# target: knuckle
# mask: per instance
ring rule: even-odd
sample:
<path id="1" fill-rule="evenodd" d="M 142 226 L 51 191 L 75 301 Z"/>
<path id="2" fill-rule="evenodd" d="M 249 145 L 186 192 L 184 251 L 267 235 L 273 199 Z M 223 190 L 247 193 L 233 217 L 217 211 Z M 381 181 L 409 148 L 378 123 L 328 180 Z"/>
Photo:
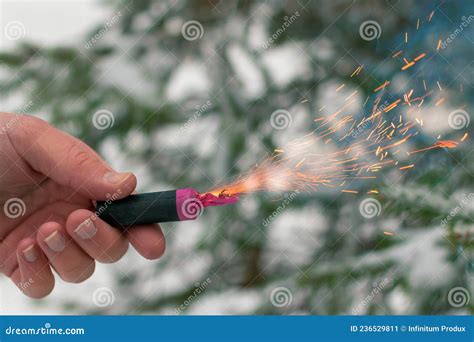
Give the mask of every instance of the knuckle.
<path id="1" fill-rule="evenodd" d="M 100 166 L 100 163 L 98 159 L 83 147 L 82 142 L 74 141 L 68 148 L 66 155 L 68 156 L 69 162 L 73 165 L 77 167 L 84 167 L 92 169 Z"/>

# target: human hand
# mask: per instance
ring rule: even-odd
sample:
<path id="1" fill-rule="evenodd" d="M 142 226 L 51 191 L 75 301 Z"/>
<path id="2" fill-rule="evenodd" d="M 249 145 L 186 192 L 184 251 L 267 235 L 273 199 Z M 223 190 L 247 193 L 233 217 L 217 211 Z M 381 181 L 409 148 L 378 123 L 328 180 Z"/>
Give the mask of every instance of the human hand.
<path id="1" fill-rule="evenodd" d="M 28 297 L 39 298 L 46 296 L 53 290 L 55 282 L 52 269 L 66 282 L 79 283 L 89 278 L 95 270 L 95 261 L 110 263 L 118 260 L 126 253 L 129 243 L 146 259 L 158 259 L 165 251 L 165 240 L 159 225 L 137 226 L 123 234 L 94 215 L 94 200 L 106 200 L 111 196 L 116 199 L 125 197 L 133 192 L 137 181 L 132 173 L 117 173 L 83 142 L 51 126 L 44 121 L 30 116 L 0 113 L 0 203 L 2 207 L 0 214 L 0 271 L 10 278 Z"/>

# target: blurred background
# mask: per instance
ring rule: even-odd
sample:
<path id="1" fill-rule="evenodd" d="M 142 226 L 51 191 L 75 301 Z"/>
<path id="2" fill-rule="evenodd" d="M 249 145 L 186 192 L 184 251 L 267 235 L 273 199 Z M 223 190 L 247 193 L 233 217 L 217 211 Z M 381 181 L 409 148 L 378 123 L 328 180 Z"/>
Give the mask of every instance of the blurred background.
<path id="1" fill-rule="evenodd" d="M 233 180 L 286 142 L 309 132 L 310 122 L 337 109 L 348 96 L 359 90 L 350 113 L 370 114 L 375 87 L 391 79 L 385 101 L 403 96 L 414 84 L 444 93 L 445 101 L 436 105 L 437 97 L 428 97 L 417 115 L 424 119 L 418 136 L 409 143 L 414 150 L 433 144 L 438 137 L 456 140 L 472 130 L 474 63 L 473 57 L 474 3 L 470 1 L 347 1 L 337 0 L 312 1 L 207 1 L 0 1 L 0 110 L 38 116 L 91 144 L 116 169 L 136 172 L 141 192 L 193 186 L 201 192 Z M 360 192 L 356 195 L 320 189 L 314 192 L 262 193 L 244 196 L 238 205 L 206 211 L 198 221 L 162 225 L 168 244 L 166 255 L 158 261 L 144 261 L 132 250 L 115 265 L 99 265 L 92 279 L 80 285 L 65 284 L 58 278 L 55 293 L 40 301 L 25 298 L 8 279 L 0 278 L 2 314 L 343 314 L 473 314 L 473 259 L 474 163 L 470 139 L 455 149 L 440 149 L 416 156 L 416 167 L 405 173 L 397 169 L 382 171 L 377 181 L 353 184 Z M 400 50 L 413 57 L 424 51 L 429 57 L 424 66 L 402 73 L 400 57 L 391 57 Z M 279 110 L 289 114 L 284 129 L 271 124 L 271 114 Z M 365 65 L 358 77 L 349 77 L 359 65 Z M 379 194 L 367 195 L 367 189 L 379 189 Z M 371 30 L 361 30 L 370 20 Z"/>

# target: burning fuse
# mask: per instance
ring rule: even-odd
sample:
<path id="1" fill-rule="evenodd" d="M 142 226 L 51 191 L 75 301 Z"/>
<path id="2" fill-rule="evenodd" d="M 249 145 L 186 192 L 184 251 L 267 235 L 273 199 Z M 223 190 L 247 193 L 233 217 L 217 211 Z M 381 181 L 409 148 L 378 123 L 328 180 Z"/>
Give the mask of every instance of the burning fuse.
<path id="1" fill-rule="evenodd" d="M 227 205 L 237 202 L 239 199 L 238 195 L 228 195 L 223 192 L 216 195 L 209 193 L 201 194 L 194 189 L 190 188 L 181 189 L 132 195 L 122 199 L 114 201 L 98 201 L 96 207 L 96 215 L 103 220 L 115 227 L 125 230 L 134 225 L 178 221 L 193 220 L 201 215 L 205 207 Z"/>

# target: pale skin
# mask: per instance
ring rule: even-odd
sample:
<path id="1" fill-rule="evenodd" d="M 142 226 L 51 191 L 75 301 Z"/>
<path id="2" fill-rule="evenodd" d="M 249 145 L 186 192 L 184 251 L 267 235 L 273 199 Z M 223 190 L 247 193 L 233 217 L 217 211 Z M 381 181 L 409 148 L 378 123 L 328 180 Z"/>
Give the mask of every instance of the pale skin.
<path id="1" fill-rule="evenodd" d="M 50 294 L 55 285 L 55 274 L 67 282 L 78 283 L 87 280 L 94 272 L 96 262 L 109 263 L 118 261 L 126 252 L 130 243 L 146 259 L 157 259 L 165 252 L 165 240 L 159 225 L 134 226 L 125 234 L 110 226 L 94 215 L 94 201 L 125 197 L 133 192 L 138 181 L 132 173 L 119 173 L 113 170 L 99 155 L 83 142 L 53 127 L 44 121 L 31 116 L 0 113 L 0 271 L 12 280 L 25 295 L 34 298 L 41 298 Z M 24 210 L 16 211 L 4 204 L 8 201 L 24 204 Z"/>

